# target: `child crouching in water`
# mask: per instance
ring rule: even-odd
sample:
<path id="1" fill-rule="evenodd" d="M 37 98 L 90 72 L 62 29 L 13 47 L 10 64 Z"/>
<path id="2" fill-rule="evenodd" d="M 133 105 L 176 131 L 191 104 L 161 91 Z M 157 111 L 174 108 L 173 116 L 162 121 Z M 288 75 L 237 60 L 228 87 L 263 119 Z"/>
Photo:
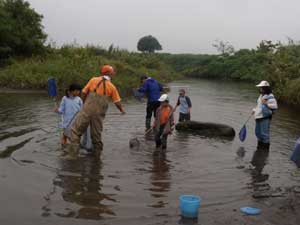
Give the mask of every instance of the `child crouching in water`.
<path id="1" fill-rule="evenodd" d="M 66 145 L 67 141 L 70 137 L 69 131 L 72 123 L 73 122 L 76 115 L 80 110 L 83 104 L 82 100 L 80 97 L 82 88 L 77 84 L 71 84 L 69 88 L 66 92 L 66 94 L 62 99 L 60 105 L 54 109 L 55 112 L 61 114 L 62 116 L 62 123 L 63 133 L 62 137 L 61 142 L 62 145 Z"/>
<path id="2" fill-rule="evenodd" d="M 170 135 L 172 131 L 172 127 L 174 126 L 174 121 L 173 108 L 169 103 L 169 98 L 167 94 L 163 94 L 159 99 L 160 105 L 161 106 L 157 109 L 155 123 L 154 121 L 155 138 L 156 144 L 156 148 L 158 148 L 162 147 L 163 150 L 166 150 L 167 146 L 167 141 L 168 135 Z"/>

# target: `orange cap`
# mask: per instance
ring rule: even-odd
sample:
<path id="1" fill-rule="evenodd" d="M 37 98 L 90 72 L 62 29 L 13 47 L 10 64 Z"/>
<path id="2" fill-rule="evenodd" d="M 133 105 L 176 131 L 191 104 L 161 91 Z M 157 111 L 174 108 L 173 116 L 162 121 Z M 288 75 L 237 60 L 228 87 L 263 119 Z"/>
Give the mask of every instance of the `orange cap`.
<path id="1" fill-rule="evenodd" d="M 104 75 L 110 75 L 114 73 L 114 70 L 112 66 L 108 65 L 104 65 L 101 70 L 101 74 Z"/>

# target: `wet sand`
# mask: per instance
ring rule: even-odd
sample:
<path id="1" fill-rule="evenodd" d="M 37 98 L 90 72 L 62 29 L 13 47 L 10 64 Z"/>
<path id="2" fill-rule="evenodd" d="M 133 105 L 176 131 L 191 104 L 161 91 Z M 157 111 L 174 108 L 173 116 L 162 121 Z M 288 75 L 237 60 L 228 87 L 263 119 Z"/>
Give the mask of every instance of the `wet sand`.
<path id="1" fill-rule="evenodd" d="M 83 156 L 73 162 L 62 158 L 57 125 L 60 119 L 52 112 L 53 102 L 44 94 L 13 94 L 0 94 L 0 200 L 2 204 L 0 216 L 0 224 L 37 224 L 41 225 L 54 224 L 121 224 L 231 224 L 298 225 L 300 221 L 299 211 L 300 207 L 300 172 L 289 159 L 295 139 L 300 133 L 300 124 L 297 112 L 285 107 L 280 108 L 272 122 L 272 143 L 269 154 L 256 150 L 256 140 L 254 134 L 254 121 L 249 122 L 248 137 L 245 143 L 241 144 L 237 138 L 231 141 L 222 139 L 175 132 L 169 140 L 168 150 L 165 157 L 159 155 L 153 156 L 154 146 L 151 134 L 146 140 L 143 135 L 145 105 L 132 100 L 126 103 L 127 115 L 119 117 L 112 105 L 106 119 L 103 136 L 105 146 L 101 159 L 97 160 L 89 156 Z M 193 120 L 226 123 L 238 130 L 256 101 L 257 95 L 255 88 L 246 85 L 231 83 L 217 83 L 209 81 L 192 81 L 185 83 L 172 83 L 171 86 L 189 85 L 188 92 L 193 102 Z M 183 221 L 180 217 L 178 197 L 182 194 L 198 194 L 202 199 L 198 221 Z M 262 214 L 258 216 L 245 216 L 238 209 L 244 206 L 254 206 L 262 209 Z M 140 149 L 130 149 L 128 143 L 131 137 L 137 137 L 141 142 Z M 170 95 L 173 103 L 175 103 L 178 88 L 174 87 Z"/>

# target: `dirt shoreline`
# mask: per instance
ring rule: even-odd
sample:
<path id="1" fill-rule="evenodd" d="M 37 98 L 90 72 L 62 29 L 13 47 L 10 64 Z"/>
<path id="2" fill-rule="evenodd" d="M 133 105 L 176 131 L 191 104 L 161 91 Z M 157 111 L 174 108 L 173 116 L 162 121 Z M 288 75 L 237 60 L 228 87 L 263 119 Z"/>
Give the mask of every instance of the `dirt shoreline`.
<path id="1" fill-rule="evenodd" d="M 40 89 L 19 89 L 5 88 L 1 88 L 0 86 L 0 94 L 46 94 L 47 92 L 46 90 Z"/>

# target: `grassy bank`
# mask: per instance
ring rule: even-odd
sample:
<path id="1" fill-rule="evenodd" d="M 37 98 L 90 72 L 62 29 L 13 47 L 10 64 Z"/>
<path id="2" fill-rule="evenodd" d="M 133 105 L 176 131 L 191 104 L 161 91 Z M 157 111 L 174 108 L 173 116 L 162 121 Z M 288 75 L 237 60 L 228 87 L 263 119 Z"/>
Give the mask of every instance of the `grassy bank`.
<path id="1" fill-rule="evenodd" d="M 114 80 L 114 82 L 122 94 L 129 94 L 132 88 L 139 85 L 139 79 L 142 74 L 148 74 L 162 82 L 166 82 L 178 78 L 178 74 L 168 65 L 158 59 L 155 55 L 131 53 L 125 50 L 120 50 L 116 48 L 105 49 L 97 47 L 83 47 L 65 46 L 60 49 L 53 49 L 45 55 L 23 59 L 13 60 L 6 66 L 0 69 L 0 87 L 19 89 L 46 89 L 47 79 L 50 77 L 56 77 L 59 89 L 64 89 L 71 83 L 76 82 L 82 85 L 86 84 L 90 78 L 98 74 L 102 65 L 107 64 L 113 65 L 116 69 L 118 74 Z"/>
<path id="2" fill-rule="evenodd" d="M 118 74 L 114 81 L 122 94 L 131 95 L 131 88 L 135 87 L 139 85 L 139 78 L 141 74 L 148 74 L 162 82 L 166 82 L 183 77 L 192 78 L 202 78 L 236 80 L 255 83 L 261 80 L 269 80 L 277 97 L 283 102 L 300 107 L 300 45 L 292 43 L 288 45 L 274 44 L 270 42 L 263 42 L 255 49 L 243 49 L 230 54 L 212 55 L 168 54 L 143 54 L 130 52 L 111 47 L 108 49 L 90 46 L 85 47 L 65 46 L 59 49 L 50 49 L 46 55 L 16 60 L 10 60 L 10 64 L 0 69 L 0 87 L 14 88 L 19 89 L 46 89 L 46 85 L 48 77 L 56 77 L 59 88 L 64 89 L 71 83 L 76 82 L 83 85 L 93 76 L 99 74 L 99 68 L 105 64 L 112 64 L 117 70 Z"/>

